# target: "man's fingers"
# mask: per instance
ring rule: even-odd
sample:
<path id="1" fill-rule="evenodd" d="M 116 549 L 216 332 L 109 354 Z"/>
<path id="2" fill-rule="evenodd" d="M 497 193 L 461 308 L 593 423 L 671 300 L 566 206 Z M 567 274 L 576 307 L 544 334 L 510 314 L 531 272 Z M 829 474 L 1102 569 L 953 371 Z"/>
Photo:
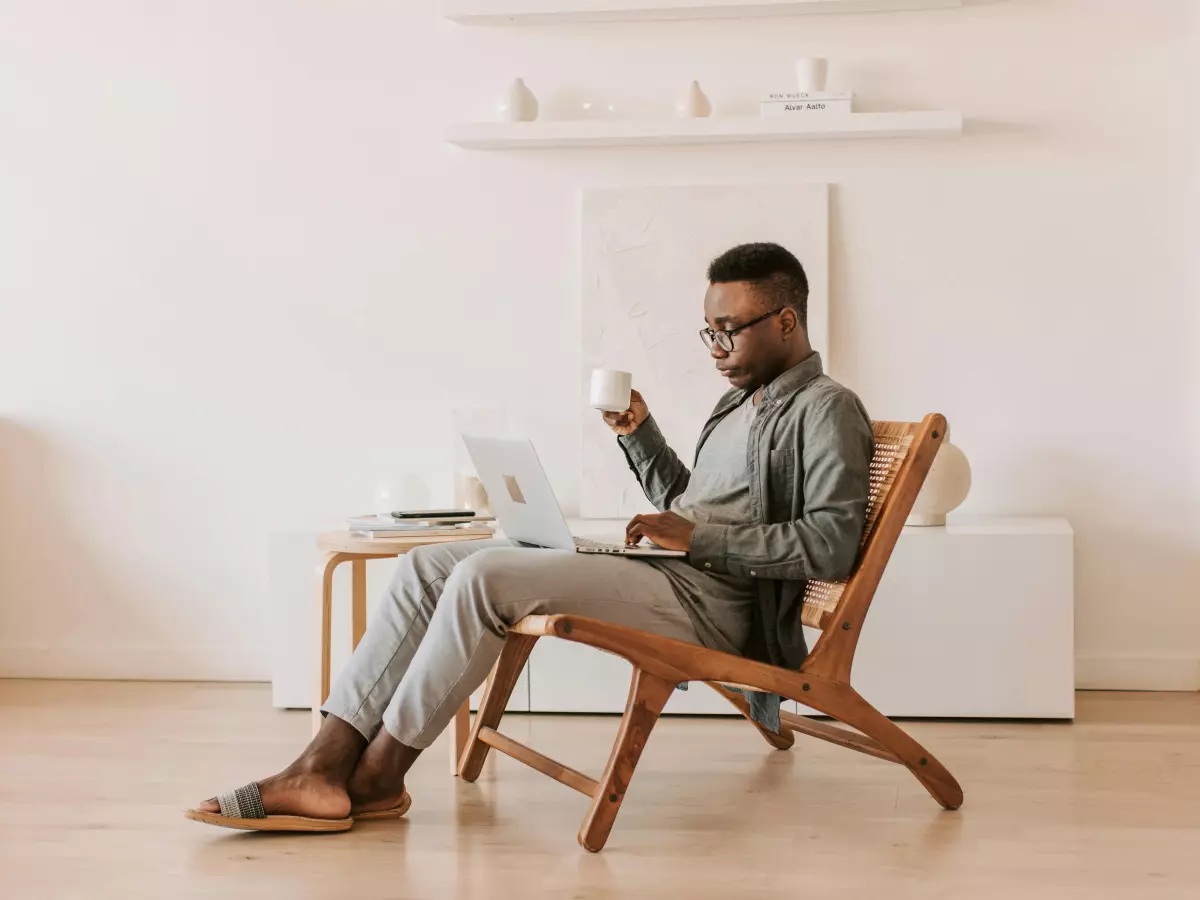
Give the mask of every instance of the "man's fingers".
<path id="1" fill-rule="evenodd" d="M 661 514 L 637 515 L 628 524 L 626 537 L 627 543 L 634 544 L 644 537 L 652 541 L 656 540 L 655 536 L 660 530 Z"/>
<path id="2" fill-rule="evenodd" d="M 645 517 L 641 515 L 636 516 L 628 523 L 626 531 L 626 539 L 627 543 L 636 543 L 644 533 Z"/>

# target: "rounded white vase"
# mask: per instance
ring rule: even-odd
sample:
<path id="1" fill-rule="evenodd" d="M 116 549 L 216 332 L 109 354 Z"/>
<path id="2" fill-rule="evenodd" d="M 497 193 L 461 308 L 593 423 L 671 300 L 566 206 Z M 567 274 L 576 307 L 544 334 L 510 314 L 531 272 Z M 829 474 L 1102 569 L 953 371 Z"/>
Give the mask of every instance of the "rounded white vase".
<path id="1" fill-rule="evenodd" d="M 455 478 L 455 507 L 459 509 L 469 509 L 482 516 L 492 515 L 487 493 L 479 478 L 475 475 L 458 472 Z"/>
<path id="2" fill-rule="evenodd" d="M 505 94 L 497 106 L 497 114 L 500 121 L 515 122 L 529 122 L 537 119 L 539 111 L 539 105 L 536 97 L 521 78 L 516 78 L 509 86 Z"/>
<path id="3" fill-rule="evenodd" d="M 693 80 L 684 96 L 676 106 L 676 113 L 679 118 L 704 118 L 709 116 L 712 111 L 711 103 L 700 87 L 699 83 Z"/>
<path id="4" fill-rule="evenodd" d="M 383 514 L 400 510 L 408 510 L 429 509 L 431 500 L 429 487 L 423 477 L 413 473 L 402 473 L 396 477 L 380 482 L 377 487 L 374 499 L 374 513 Z"/>
<path id="5" fill-rule="evenodd" d="M 945 526 L 947 515 L 963 503 L 968 495 L 971 484 L 971 471 L 969 462 L 964 452 L 957 446 L 951 443 L 948 437 L 940 447 L 920 492 L 906 521 L 909 526 Z"/>

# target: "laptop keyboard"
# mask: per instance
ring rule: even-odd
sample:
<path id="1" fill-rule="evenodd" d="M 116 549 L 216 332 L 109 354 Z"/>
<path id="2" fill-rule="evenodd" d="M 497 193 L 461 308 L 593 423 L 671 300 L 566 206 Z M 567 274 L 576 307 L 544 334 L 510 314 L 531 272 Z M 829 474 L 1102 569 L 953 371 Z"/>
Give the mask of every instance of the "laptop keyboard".
<path id="1" fill-rule="evenodd" d="M 627 549 L 624 544 L 617 544 L 612 542 L 578 537 L 573 538 L 576 548 L 613 553 L 620 553 Z"/>

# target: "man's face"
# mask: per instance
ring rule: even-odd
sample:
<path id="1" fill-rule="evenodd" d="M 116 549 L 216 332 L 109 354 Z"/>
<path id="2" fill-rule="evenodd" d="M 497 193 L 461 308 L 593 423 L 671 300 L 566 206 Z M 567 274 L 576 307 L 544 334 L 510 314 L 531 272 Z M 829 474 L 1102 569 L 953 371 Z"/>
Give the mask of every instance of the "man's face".
<path id="1" fill-rule="evenodd" d="M 741 389 L 761 386 L 776 377 L 779 360 L 786 354 L 784 334 L 794 322 L 792 310 L 788 309 L 778 315 L 772 315 L 733 336 L 734 350 L 728 351 L 715 342 L 710 351 L 717 368 L 733 387 Z M 717 332 L 734 330 L 772 311 L 773 307 L 767 306 L 752 286 L 744 281 L 710 285 L 705 296 L 705 317 L 709 328 Z"/>

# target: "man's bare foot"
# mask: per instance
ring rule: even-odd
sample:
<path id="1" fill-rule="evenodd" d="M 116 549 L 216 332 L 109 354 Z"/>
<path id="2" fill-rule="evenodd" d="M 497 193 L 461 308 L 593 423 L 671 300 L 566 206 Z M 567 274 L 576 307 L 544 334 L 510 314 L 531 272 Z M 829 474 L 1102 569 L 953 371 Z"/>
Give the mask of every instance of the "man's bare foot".
<path id="1" fill-rule="evenodd" d="M 315 773 L 292 772 L 290 767 L 283 772 L 258 782 L 264 810 L 269 815 L 292 815 L 323 819 L 342 819 L 350 814 L 350 798 L 344 786 L 333 783 L 323 776 Z M 198 807 L 203 811 L 216 813 L 221 811 L 215 797 Z"/>
<path id="2" fill-rule="evenodd" d="M 404 793 L 404 777 L 421 751 L 402 744 L 382 728 L 364 751 L 347 784 L 353 814 L 389 810 L 399 805 Z"/>
<path id="3" fill-rule="evenodd" d="M 349 815 L 351 803 L 346 787 L 349 778 L 366 746 L 366 740 L 349 724 L 333 716 L 328 716 L 320 731 L 297 760 L 280 773 L 257 783 L 267 815 L 292 815 L 328 819 L 341 819 Z M 219 813 L 219 805 L 214 798 L 200 805 L 199 810 Z"/>

